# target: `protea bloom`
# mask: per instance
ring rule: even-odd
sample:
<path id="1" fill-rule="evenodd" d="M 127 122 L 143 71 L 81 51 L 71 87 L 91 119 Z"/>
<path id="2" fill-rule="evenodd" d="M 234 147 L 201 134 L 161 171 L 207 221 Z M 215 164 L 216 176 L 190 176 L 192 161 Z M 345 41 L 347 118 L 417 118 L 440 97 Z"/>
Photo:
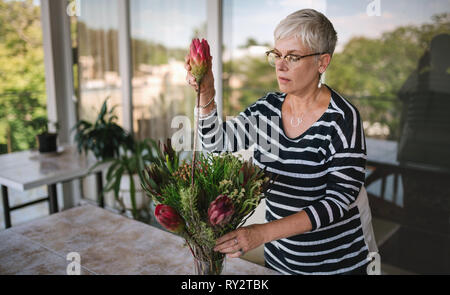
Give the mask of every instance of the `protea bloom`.
<path id="1" fill-rule="evenodd" d="M 256 167 L 249 162 L 245 161 L 239 172 L 239 175 L 240 181 L 242 184 L 242 186 L 244 186 L 253 178 L 251 177 L 256 177 L 256 172 L 257 174 Z"/>
<path id="2" fill-rule="evenodd" d="M 234 212 L 234 207 L 231 199 L 226 195 L 219 195 L 210 205 L 208 209 L 208 217 L 210 224 L 214 226 L 216 225 L 221 226 L 226 224 L 230 221 L 232 216 Z"/>
<path id="3" fill-rule="evenodd" d="M 162 146 L 163 153 L 165 156 L 165 158 L 168 158 L 172 162 L 176 155 L 176 153 L 172 146 L 171 139 L 172 138 L 168 138 L 164 144 Z"/>
<path id="4" fill-rule="evenodd" d="M 185 225 L 184 221 L 182 218 L 175 209 L 167 205 L 162 204 L 158 204 L 155 209 L 155 216 L 158 222 L 164 227 L 170 231 L 176 233 L 182 233 L 184 229 Z"/>
<path id="5" fill-rule="evenodd" d="M 146 192 L 150 194 L 151 195 L 161 195 L 161 187 L 163 187 L 167 181 L 168 177 L 167 173 L 163 170 L 158 167 L 155 163 L 151 163 L 149 166 L 145 167 L 145 170 L 143 171 L 144 181 L 142 182 L 142 186 Z"/>
<path id="6" fill-rule="evenodd" d="M 178 168 L 179 164 L 179 156 L 172 146 L 171 140 L 169 137 L 163 145 L 159 140 L 158 142 L 159 148 L 160 146 L 160 150 L 158 153 L 159 157 L 163 159 L 163 162 L 165 159 L 166 165 L 170 173 L 172 173 Z"/>
<path id="7" fill-rule="evenodd" d="M 201 42 L 197 39 L 193 39 L 190 48 L 190 59 L 191 73 L 195 78 L 199 84 L 208 69 L 208 64 L 212 58 L 210 54 L 210 48 L 208 42 L 203 38 Z"/>

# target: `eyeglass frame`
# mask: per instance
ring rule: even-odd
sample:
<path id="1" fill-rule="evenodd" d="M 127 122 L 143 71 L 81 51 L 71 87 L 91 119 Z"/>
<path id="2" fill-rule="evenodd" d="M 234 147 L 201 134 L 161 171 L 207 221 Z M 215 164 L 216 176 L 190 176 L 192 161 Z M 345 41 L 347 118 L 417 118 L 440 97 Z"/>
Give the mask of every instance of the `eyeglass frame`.
<path id="1" fill-rule="evenodd" d="M 284 56 L 284 57 L 280 55 L 279 58 L 284 60 L 289 66 L 290 62 L 286 60 L 286 57 L 291 56 L 298 58 L 299 58 L 295 63 L 299 61 L 303 58 L 311 56 L 327 54 L 327 52 L 318 53 L 320 52 L 311 54 L 306 55 L 302 55 L 288 54 Z M 265 52 L 267 59 L 269 56 L 269 54 L 273 53 L 278 55 L 278 53 L 273 49 L 266 52 Z M 269 65 L 275 67 L 275 63 L 272 65 L 269 61 Z"/>

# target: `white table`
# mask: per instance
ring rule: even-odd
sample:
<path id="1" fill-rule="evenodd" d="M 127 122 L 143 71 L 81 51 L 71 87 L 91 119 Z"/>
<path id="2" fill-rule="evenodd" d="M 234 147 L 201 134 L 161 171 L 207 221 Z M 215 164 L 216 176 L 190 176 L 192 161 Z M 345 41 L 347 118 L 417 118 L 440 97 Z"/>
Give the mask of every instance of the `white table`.
<path id="1" fill-rule="evenodd" d="M 0 183 L 2 191 L 3 204 L 6 228 L 11 227 L 10 211 L 41 202 L 48 201 L 50 214 L 58 212 L 57 193 L 56 184 L 86 176 L 90 169 L 97 161 L 92 157 L 87 157 L 78 154 L 75 146 L 61 146 L 56 153 L 41 154 L 35 150 L 31 150 L 0 155 Z M 41 186 L 46 185 L 48 190 L 48 197 L 43 198 L 13 207 L 9 206 L 8 188 L 24 191 Z M 93 170 L 97 175 L 97 191 L 100 197 L 100 204 L 103 208 L 103 200 L 101 192 L 102 188 L 102 178 L 101 171 L 106 167 L 103 165 Z"/>
<path id="2" fill-rule="evenodd" d="M 0 232 L 0 275 L 11 274 L 41 274 L 66 275 L 69 262 L 67 258 L 69 253 L 77 252 L 80 259 L 80 274 L 85 275 L 105 274 L 116 275 L 132 274 L 137 275 L 185 275 L 194 273 L 194 265 L 193 258 L 183 239 L 175 235 L 146 224 L 139 222 L 91 205 L 83 205 L 24 224 Z M 230 259 L 226 258 L 223 274 L 227 275 L 276 275 L 280 273 L 257 264 L 238 258 Z"/>

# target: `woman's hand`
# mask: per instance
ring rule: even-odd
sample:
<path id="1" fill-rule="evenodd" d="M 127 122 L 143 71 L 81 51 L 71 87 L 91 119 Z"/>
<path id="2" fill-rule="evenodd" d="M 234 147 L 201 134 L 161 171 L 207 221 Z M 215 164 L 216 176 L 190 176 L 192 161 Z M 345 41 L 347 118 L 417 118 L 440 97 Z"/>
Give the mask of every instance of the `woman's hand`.
<path id="1" fill-rule="evenodd" d="M 255 224 L 246 227 L 242 227 L 221 237 L 216 241 L 216 245 L 213 251 L 219 251 L 219 252 L 227 254 L 228 257 L 232 258 L 236 258 L 253 249 L 265 243 L 264 231 L 263 230 L 264 224 Z"/>
<path id="2" fill-rule="evenodd" d="M 200 97 L 200 105 L 204 105 L 213 97 L 215 93 L 214 84 L 214 77 L 212 71 L 212 60 L 208 64 L 208 69 L 201 82 Z M 188 53 L 185 57 L 185 69 L 187 70 L 187 74 L 186 79 L 189 85 L 195 89 L 195 91 L 198 91 L 198 85 L 195 79 L 190 72 L 191 71 L 191 67 L 189 63 L 190 59 L 190 55 Z"/>

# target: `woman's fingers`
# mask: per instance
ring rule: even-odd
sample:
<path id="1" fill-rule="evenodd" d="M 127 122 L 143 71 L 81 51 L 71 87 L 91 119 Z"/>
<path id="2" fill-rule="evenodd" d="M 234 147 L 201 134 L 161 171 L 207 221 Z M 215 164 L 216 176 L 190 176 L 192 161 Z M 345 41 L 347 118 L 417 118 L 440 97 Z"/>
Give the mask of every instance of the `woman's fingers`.
<path id="1" fill-rule="evenodd" d="M 233 238 L 233 239 L 228 240 L 218 245 L 214 248 L 214 250 L 224 254 L 227 254 L 228 257 L 233 258 L 241 256 L 243 254 L 239 251 L 243 248 L 242 247 L 238 242 L 237 239 Z"/>
<path id="2" fill-rule="evenodd" d="M 198 90 L 198 86 L 196 80 L 190 72 L 188 69 L 187 73 L 186 78 L 187 83 L 191 86 L 194 87 L 195 90 Z"/>
<path id="3" fill-rule="evenodd" d="M 186 80 L 188 83 L 189 84 L 192 86 L 197 85 L 195 78 L 194 78 L 190 72 L 188 72 L 186 76 Z"/>
<path id="4" fill-rule="evenodd" d="M 246 231 L 242 228 L 235 231 L 228 233 L 216 240 L 216 245 L 214 250 L 222 253 L 227 254 L 228 257 L 233 258 L 239 257 L 244 253 L 240 250 L 245 251 L 247 243 L 247 236 L 245 235 Z"/>
<path id="5" fill-rule="evenodd" d="M 223 249 L 217 252 L 219 252 L 225 254 L 232 254 L 236 252 L 240 252 L 238 251 L 242 248 L 241 247 L 237 245 L 233 245 L 233 246 L 226 248 Z"/>
<path id="6" fill-rule="evenodd" d="M 189 63 L 185 63 L 185 66 L 184 66 L 187 71 L 190 71 L 191 69 L 191 67 Z"/>
<path id="7" fill-rule="evenodd" d="M 198 87 L 197 83 L 195 79 L 192 75 L 190 71 L 191 71 L 191 67 L 189 63 L 190 59 L 190 57 L 188 53 L 185 57 L 185 66 L 184 66 L 187 72 L 186 79 L 187 83 L 191 86 L 197 91 L 198 91 Z"/>
<path id="8" fill-rule="evenodd" d="M 188 62 L 190 62 L 190 58 L 189 54 L 187 54 L 184 59 L 185 61 L 185 69 L 188 71 L 192 70 L 191 69 L 190 63 Z"/>
<path id="9" fill-rule="evenodd" d="M 222 243 L 235 238 L 237 237 L 237 232 L 235 231 L 228 233 L 222 236 L 216 240 L 216 245 L 222 244 Z"/>
<path id="10" fill-rule="evenodd" d="M 229 253 L 231 248 L 232 251 L 235 248 L 239 249 L 238 242 L 236 238 L 231 238 L 227 240 L 225 240 L 222 242 L 215 245 L 217 246 L 213 249 L 216 251 L 218 251 L 224 253 Z M 224 251 L 226 252 L 223 252 Z"/>
<path id="11" fill-rule="evenodd" d="M 232 258 L 237 258 L 243 255 L 239 250 L 235 252 L 230 254 L 227 254 L 227 257 Z"/>
<path id="12" fill-rule="evenodd" d="M 263 244 L 265 240 L 264 235 L 262 229 L 264 225 L 255 225 L 257 224 L 243 227 L 224 235 L 216 240 L 216 245 L 214 250 L 222 253 L 226 253 L 228 257 L 233 258 L 240 257 L 246 252 L 251 250 Z"/>

